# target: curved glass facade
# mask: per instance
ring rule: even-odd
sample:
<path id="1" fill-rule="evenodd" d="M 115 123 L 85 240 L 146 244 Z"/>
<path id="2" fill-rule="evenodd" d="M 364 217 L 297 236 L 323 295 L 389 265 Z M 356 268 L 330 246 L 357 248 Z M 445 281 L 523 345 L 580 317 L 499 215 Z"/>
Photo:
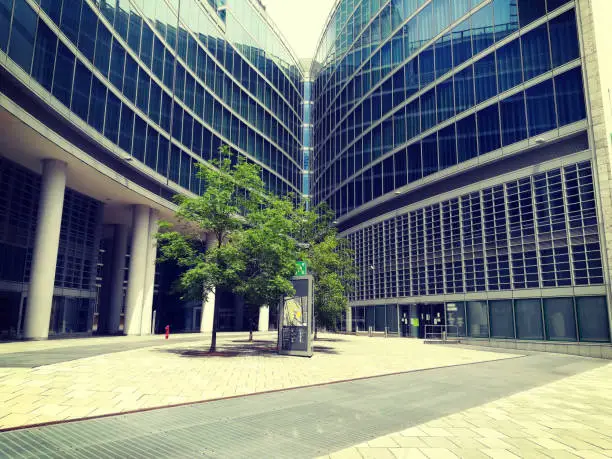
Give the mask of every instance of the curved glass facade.
<path id="1" fill-rule="evenodd" d="M 156 175 L 195 193 L 201 192 L 194 163 L 214 159 L 220 145 L 225 144 L 263 167 L 263 178 L 269 188 L 280 193 L 302 192 L 301 138 L 302 104 L 300 67 L 259 8 L 250 2 L 231 1 L 203 3 L 196 0 L 170 1 L 2 0 L 0 7 L 0 49 L 74 114 Z"/>
<path id="2" fill-rule="evenodd" d="M 587 130 L 587 109 L 575 2 L 563 0 L 340 0 L 332 13 L 319 44 L 313 72 L 313 181 L 311 189 L 315 202 L 326 202 L 335 210 L 340 231 L 352 241 L 358 277 L 350 300 L 353 307 L 352 329 L 397 330 L 402 304 L 437 303 L 461 311 L 462 334 L 477 337 L 490 337 L 490 297 L 509 302 L 510 315 L 502 319 L 513 324 L 530 322 L 529 314 L 541 317 L 532 337 L 512 329 L 511 339 L 552 339 L 542 317 L 550 308 L 537 301 L 516 306 L 511 300 L 518 290 L 524 298 L 566 295 L 562 289 L 589 286 L 592 294 L 605 294 L 597 204 Z M 457 318 L 444 309 L 422 313 L 421 324 L 458 323 Z M 561 312 L 573 321 L 573 340 L 577 340 L 574 302 Z M 420 317 L 418 311 L 405 309 L 405 324 Z M 597 313 L 606 316 L 605 301 L 597 307 Z"/>

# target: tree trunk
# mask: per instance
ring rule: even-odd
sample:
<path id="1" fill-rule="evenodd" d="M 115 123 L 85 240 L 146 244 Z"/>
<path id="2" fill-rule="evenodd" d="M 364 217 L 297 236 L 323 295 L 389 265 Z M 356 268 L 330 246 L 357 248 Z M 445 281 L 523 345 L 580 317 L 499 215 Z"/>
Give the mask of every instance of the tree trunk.
<path id="1" fill-rule="evenodd" d="M 218 314 L 217 299 L 215 294 L 215 300 L 213 316 L 212 332 L 211 341 L 209 352 L 214 352 L 216 351 L 216 347 L 218 322 Z"/>

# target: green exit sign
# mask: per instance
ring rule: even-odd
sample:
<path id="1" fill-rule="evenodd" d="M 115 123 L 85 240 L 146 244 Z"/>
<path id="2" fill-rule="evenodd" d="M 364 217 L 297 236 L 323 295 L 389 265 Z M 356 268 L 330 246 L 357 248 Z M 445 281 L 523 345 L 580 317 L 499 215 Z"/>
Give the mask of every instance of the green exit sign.
<path id="1" fill-rule="evenodd" d="M 298 261 L 297 263 L 296 261 L 296 271 L 295 275 L 298 276 L 303 276 L 307 275 L 307 266 L 306 262 L 302 261 Z"/>

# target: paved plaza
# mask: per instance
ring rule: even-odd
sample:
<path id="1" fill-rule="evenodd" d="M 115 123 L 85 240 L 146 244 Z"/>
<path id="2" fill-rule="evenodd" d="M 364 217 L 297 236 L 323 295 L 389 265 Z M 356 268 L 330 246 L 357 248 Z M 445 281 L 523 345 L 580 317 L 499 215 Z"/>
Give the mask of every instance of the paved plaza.
<path id="1" fill-rule="evenodd" d="M 91 344 L 83 340 L 13 343 L 0 346 L 0 429 L 178 404 L 386 374 L 509 358 L 516 355 L 488 352 L 475 349 L 452 349 L 424 344 L 420 341 L 391 338 L 373 338 L 337 335 L 322 335 L 315 348 L 315 355 L 310 359 L 276 355 L 274 350 L 276 333 L 255 334 L 254 343 L 247 343 L 248 333 L 219 334 L 219 355 L 207 356 L 209 338 L 202 339 L 201 335 L 175 335 L 166 343 L 162 336 L 157 338 L 158 346 L 149 338 L 122 337 L 93 339 Z M 112 352 L 90 356 L 96 350 L 95 341 L 101 349 L 112 347 Z M 67 361 L 38 366 L 48 362 L 50 355 L 54 360 L 64 357 Z M 120 346 L 137 348 L 119 353 Z M 80 352 L 88 357 L 75 359 Z M 35 368 L 23 368 L 24 364 Z"/>
<path id="2" fill-rule="evenodd" d="M 208 340 L 200 335 L 175 335 L 168 341 L 151 338 L 109 338 L 4 344 L 0 348 L 0 431 L 0 457 L 153 457 L 163 450 L 168 457 L 280 457 L 370 458 L 593 458 L 612 457 L 612 364 L 605 360 L 547 353 L 499 353 L 458 345 L 433 345 L 410 339 L 322 335 L 311 359 L 275 355 L 275 333 L 257 334 L 250 344 L 245 333 L 220 334 L 219 352 L 212 357 L 206 353 Z M 90 420 L 12 430 L 16 427 L 120 413 Z M 156 407 L 166 408 L 129 414 L 124 412 Z"/>

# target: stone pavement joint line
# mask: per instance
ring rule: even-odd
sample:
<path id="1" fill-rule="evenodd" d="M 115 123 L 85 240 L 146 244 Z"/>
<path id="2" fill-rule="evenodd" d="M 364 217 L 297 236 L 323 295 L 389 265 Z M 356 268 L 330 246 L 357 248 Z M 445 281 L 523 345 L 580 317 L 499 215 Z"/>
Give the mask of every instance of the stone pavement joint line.
<path id="1" fill-rule="evenodd" d="M 368 441 L 323 457 L 329 459 L 398 458 L 442 459 L 447 458 L 491 458 L 495 459 L 528 458 L 612 458 L 612 363 L 601 367 L 453 414 L 413 427 Z"/>
<path id="2" fill-rule="evenodd" d="M 206 356 L 210 339 L 143 348 L 95 356 L 32 368 L 0 368 L 0 429 L 4 429 L 120 413 L 152 408 L 202 401 L 395 373 L 514 358 L 518 354 L 489 352 L 476 349 L 457 349 L 425 344 L 421 341 L 392 338 L 370 338 L 345 335 L 323 335 L 316 343 L 315 353 L 312 359 L 280 356 L 274 352 L 276 334 L 256 334 L 254 343 L 246 343 L 247 334 L 219 334 L 219 356 Z M 41 343 L 7 343 L 13 353 L 45 349 Z M 47 343 L 57 348 L 69 345 L 64 340 Z M 1 345 L 0 360 L 7 354 Z M 138 341 L 128 337 L 125 342 Z"/>

